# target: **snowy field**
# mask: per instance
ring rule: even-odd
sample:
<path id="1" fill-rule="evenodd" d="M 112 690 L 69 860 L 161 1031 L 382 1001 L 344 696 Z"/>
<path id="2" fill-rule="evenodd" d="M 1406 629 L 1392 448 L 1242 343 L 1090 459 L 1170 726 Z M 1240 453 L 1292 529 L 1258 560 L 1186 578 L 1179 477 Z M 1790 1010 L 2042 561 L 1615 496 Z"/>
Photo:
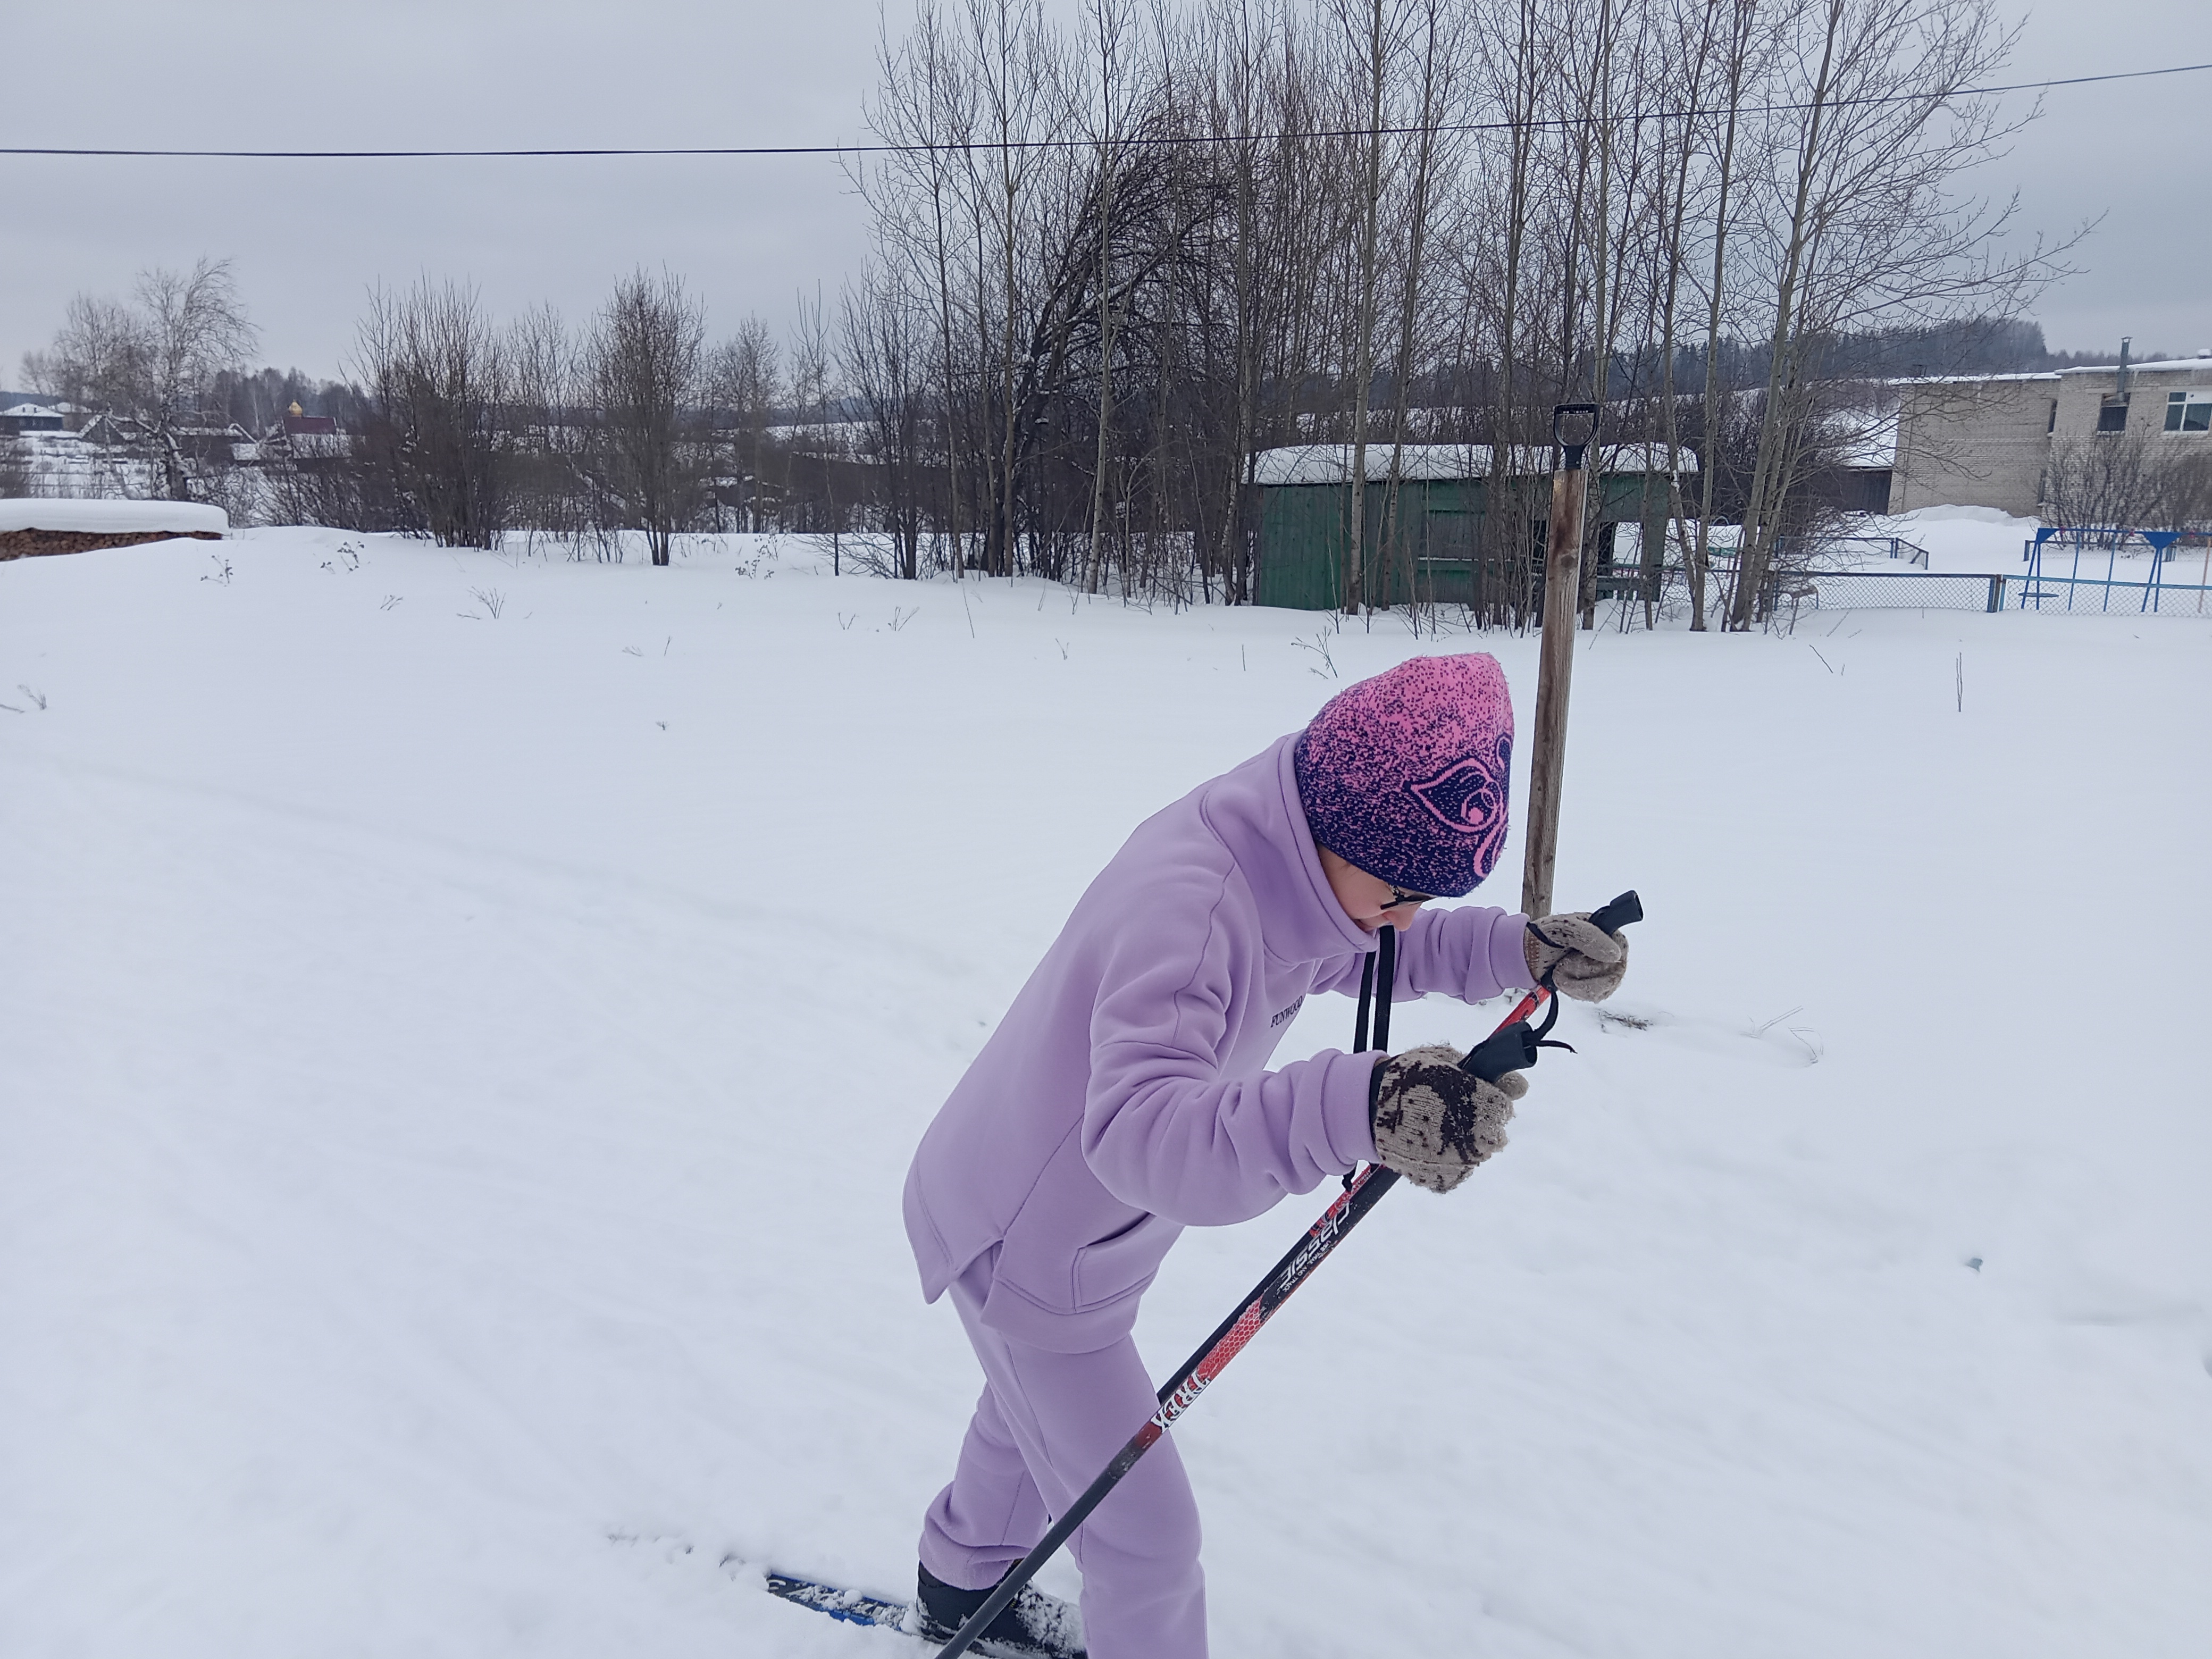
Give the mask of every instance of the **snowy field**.
<path id="1" fill-rule="evenodd" d="M 948 1472 L 978 1378 L 950 1310 L 921 1305 L 898 1217 L 912 1144 L 1096 870 L 1142 817 L 1304 721 L 1338 685 L 1423 649 L 1400 624 L 1255 610 L 1151 614 L 1025 582 L 896 584 L 814 573 L 811 549 L 690 546 L 672 568 L 507 560 L 394 539 L 282 530 L 0 565 L 0 1651 L 14 1656 L 888 1659 L 919 1649 L 775 1602 L 757 1587 L 768 1565 L 903 1592 L 922 1506 Z M 1636 885 L 1649 908 L 1615 1022 L 1571 1006 L 1503 1155 L 1456 1195 L 1395 1194 L 1176 1430 L 1203 1507 L 1217 1655 L 1680 1659 L 2197 1659 L 2212 1626 L 2212 1102 L 2203 1058 L 2212 913 L 2212 624 L 2167 618 L 1864 613 L 1793 639 L 1600 633 L 1577 658 L 1559 887 L 1583 907 Z M 1158 1370 L 1176 1363 L 1326 1201 L 1320 1192 L 1240 1228 L 1188 1233 L 1148 1299 L 1138 1337 Z M 1432 1000 L 1400 1012 L 1401 1042 L 1479 1036 L 1498 1013 Z M 1350 1002 L 1315 999 L 1282 1055 L 1347 1042 Z M 1490 637 L 1513 680 L 1527 732 L 1535 641 Z M 1518 837 L 1482 900 L 1516 901 Z"/>

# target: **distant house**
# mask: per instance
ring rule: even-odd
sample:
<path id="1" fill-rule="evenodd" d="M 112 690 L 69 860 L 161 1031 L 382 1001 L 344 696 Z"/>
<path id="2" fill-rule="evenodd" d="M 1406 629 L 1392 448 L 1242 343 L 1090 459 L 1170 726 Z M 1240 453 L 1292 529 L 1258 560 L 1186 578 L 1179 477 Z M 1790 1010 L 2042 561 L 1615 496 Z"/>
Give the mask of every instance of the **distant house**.
<path id="1" fill-rule="evenodd" d="M 210 423 L 177 424 L 169 432 L 179 453 L 189 459 L 206 464 L 222 465 L 233 459 L 239 446 L 252 446 L 252 434 L 234 422 L 220 425 Z"/>
<path id="2" fill-rule="evenodd" d="M 64 416 L 59 408 L 26 400 L 0 409 L 0 435 L 18 436 L 29 432 L 60 431 L 64 428 Z"/>
<path id="3" fill-rule="evenodd" d="M 78 436 L 88 445 L 130 449 L 142 448 L 151 441 L 151 428 L 136 418 L 102 412 L 93 415 L 79 430 Z"/>
<path id="4" fill-rule="evenodd" d="M 1386 606 L 1416 600 L 1474 604 L 1504 582 L 1517 592 L 1525 585 L 1528 563 L 1486 553 L 1481 526 L 1492 501 L 1490 446 L 1458 444 L 1406 445 L 1397 451 L 1395 501 L 1392 498 L 1393 446 L 1378 442 L 1365 451 L 1364 569 L 1370 603 Z M 1255 599 L 1260 605 L 1329 611 L 1341 604 L 1350 540 L 1351 445 L 1318 444 L 1263 451 L 1254 458 L 1254 481 L 1259 497 Z M 1608 588 L 1613 525 L 1641 524 L 1644 547 L 1661 548 L 1669 497 L 1665 449 L 1656 443 L 1603 446 L 1585 511 L 1599 527 L 1595 546 L 1608 550 L 1608 574 L 1600 574 L 1601 591 Z M 1506 459 L 1510 471 L 1497 494 L 1519 514 L 1538 497 L 1547 501 L 1553 451 L 1516 445 Z M 1541 566 L 1543 522 L 1538 516 L 1516 528 L 1511 539 L 1536 568 Z M 1374 555 L 1387 541 L 1393 550 L 1387 558 Z"/>
<path id="5" fill-rule="evenodd" d="M 2121 434 L 2140 434 L 2148 441 L 2212 447 L 2212 349 L 2191 358 L 2130 363 L 2124 347 L 2118 364 L 2027 374 L 1915 380 L 1898 383 L 1897 453 L 1887 510 L 1896 514 L 1936 505 L 1982 506 L 2023 517 L 2039 514 L 2054 444 Z"/>
<path id="6" fill-rule="evenodd" d="M 304 415 L 296 401 L 287 414 L 260 441 L 262 454 L 276 452 L 296 460 L 341 459 L 350 453 L 350 435 L 340 431 L 333 416 Z"/>
<path id="7" fill-rule="evenodd" d="M 1822 459 L 1808 481 L 1818 500 L 1844 513 L 1884 514 L 1890 511 L 1896 470 L 1898 424 L 1893 407 L 1886 404 L 1874 410 L 1838 411 L 1822 421 L 1818 447 Z"/>

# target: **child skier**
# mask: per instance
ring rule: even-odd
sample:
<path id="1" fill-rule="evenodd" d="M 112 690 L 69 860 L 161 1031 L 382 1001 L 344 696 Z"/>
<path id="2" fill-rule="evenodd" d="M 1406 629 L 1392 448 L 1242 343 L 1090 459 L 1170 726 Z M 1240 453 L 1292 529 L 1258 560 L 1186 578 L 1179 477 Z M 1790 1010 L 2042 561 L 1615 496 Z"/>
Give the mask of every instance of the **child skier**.
<path id="1" fill-rule="evenodd" d="M 1439 992 L 1474 1003 L 1534 984 L 1548 969 L 1559 991 L 1587 1001 L 1609 996 L 1626 972 L 1626 942 L 1577 915 L 1538 919 L 1481 907 L 1424 912 L 1430 896 L 1465 895 L 1491 871 L 1505 836 L 1512 714 L 1502 669 L 1486 653 L 1413 659 L 1336 695 L 1307 726 L 1143 823 L 1093 884 L 921 1140 L 905 1188 L 904 1214 L 928 1300 L 949 1292 L 987 1377 L 951 1481 L 929 1506 L 919 1547 L 923 1633 L 945 1640 L 1155 1408 L 1154 1390 L 1130 1336 L 1139 1299 L 1182 1227 L 1240 1222 L 1370 1160 L 1444 1192 L 1498 1149 L 1525 1079 L 1480 1083 L 1440 1044 L 1392 1056 L 1328 1050 L 1270 1072 L 1271 1052 L 1310 993 L 1355 990 L 1380 927 L 1400 929 L 1396 996 Z M 1073 1539 L 1091 1659 L 1203 1659 L 1206 1646 L 1198 1513 L 1171 1437 L 1133 1468 Z M 1026 1588 L 986 1634 L 1019 1650 L 1063 1651 L 1059 1605 Z"/>

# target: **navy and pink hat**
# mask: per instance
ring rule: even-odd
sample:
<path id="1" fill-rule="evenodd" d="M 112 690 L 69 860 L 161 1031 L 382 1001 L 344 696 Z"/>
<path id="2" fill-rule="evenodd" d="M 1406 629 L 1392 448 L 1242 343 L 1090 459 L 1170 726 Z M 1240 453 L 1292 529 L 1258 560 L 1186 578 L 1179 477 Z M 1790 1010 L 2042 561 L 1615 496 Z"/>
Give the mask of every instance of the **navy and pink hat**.
<path id="1" fill-rule="evenodd" d="M 1322 708 L 1296 742 L 1293 763 L 1302 804 L 1315 841 L 1354 866 L 1403 890 L 1443 896 L 1464 896 L 1491 872 L 1506 836 L 1513 717 L 1503 668 L 1487 653 L 1415 658 L 1342 690 Z"/>

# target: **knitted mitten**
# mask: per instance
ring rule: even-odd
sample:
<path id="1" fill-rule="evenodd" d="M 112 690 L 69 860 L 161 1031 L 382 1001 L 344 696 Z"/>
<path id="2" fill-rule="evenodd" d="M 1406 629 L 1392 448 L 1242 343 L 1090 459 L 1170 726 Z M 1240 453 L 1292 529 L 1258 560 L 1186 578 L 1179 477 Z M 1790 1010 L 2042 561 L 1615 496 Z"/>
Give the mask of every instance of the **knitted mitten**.
<path id="1" fill-rule="evenodd" d="M 1528 1082 L 1519 1073 L 1507 1073 L 1492 1085 L 1459 1067 L 1461 1051 L 1440 1043 L 1408 1049 L 1376 1065 L 1370 1087 L 1371 1121 L 1377 1161 L 1430 1191 L 1449 1192 L 1506 1143 L 1505 1127 L 1513 1116 L 1513 1102 L 1525 1095 Z"/>
<path id="2" fill-rule="evenodd" d="M 1523 939 L 1524 957 L 1535 981 L 1540 983 L 1547 972 L 1552 973 L 1553 988 L 1561 994 L 1582 1001 L 1601 1001 L 1610 996 L 1621 982 L 1626 972 L 1628 944 L 1622 933 L 1609 933 L 1592 924 L 1587 912 L 1550 915 L 1530 921 Z"/>

